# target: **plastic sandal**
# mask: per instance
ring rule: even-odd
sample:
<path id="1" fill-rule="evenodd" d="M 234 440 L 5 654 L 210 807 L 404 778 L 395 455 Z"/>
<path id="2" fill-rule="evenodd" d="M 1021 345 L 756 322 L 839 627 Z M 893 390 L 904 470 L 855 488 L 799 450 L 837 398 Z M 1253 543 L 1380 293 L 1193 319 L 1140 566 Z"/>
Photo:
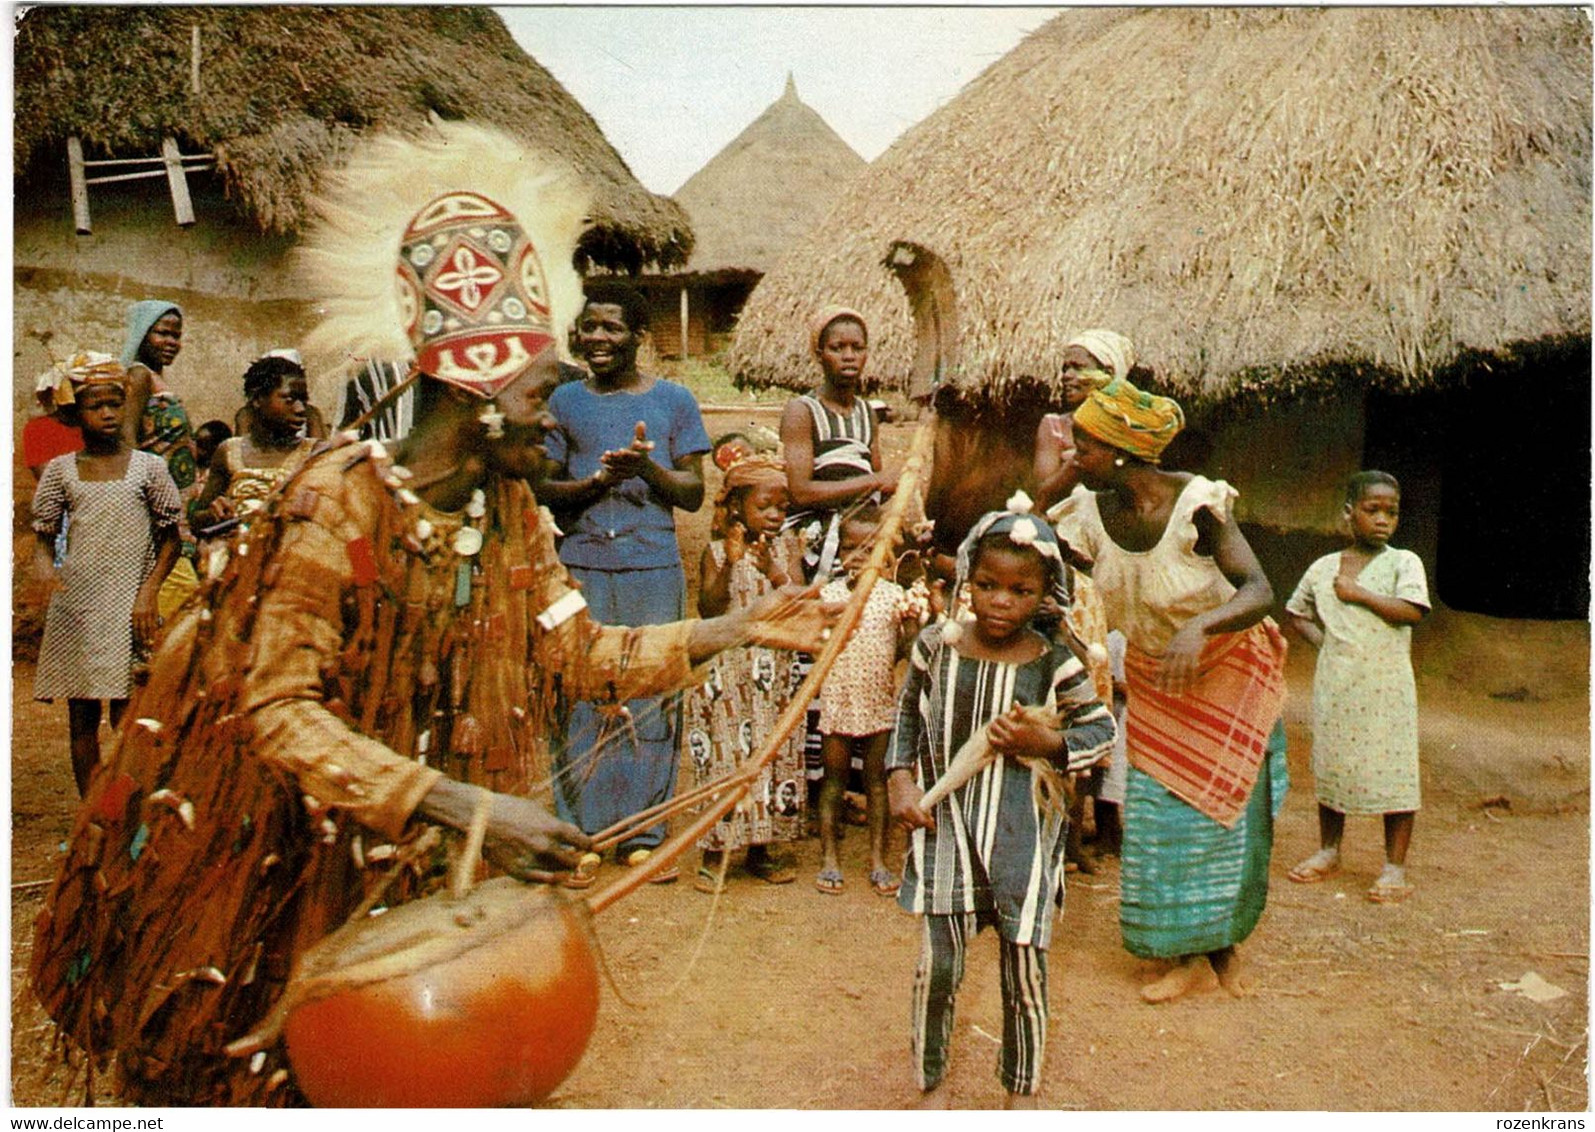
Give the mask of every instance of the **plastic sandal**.
<path id="1" fill-rule="evenodd" d="M 869 873 L 869 883 L 876 894 L 883 897 L 895 896 L 899 891 L 901 884 L 901 879 L 887 869 L 875 869 Z"/>

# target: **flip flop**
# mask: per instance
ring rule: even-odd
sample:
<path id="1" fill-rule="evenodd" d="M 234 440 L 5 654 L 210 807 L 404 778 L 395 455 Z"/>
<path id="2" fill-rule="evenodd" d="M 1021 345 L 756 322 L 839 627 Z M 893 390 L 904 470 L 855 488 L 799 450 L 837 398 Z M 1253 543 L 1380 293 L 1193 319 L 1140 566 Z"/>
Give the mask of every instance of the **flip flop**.
<path id="1" fill-rule="evenodd" d="M 673 863 L 661 871 L 650 877 L 648 883 L 655 884 L 665 884 L 672 883 L 679 879 L 680 871 L 678 866 Z M 633 868 L 641 866 L 651 859 L 653 851 L 647 848 L 640 848 L 630 852 L 626 858 L 626 864 Z"/>
<path id="2" fill-rule="evenodd" d="M 900 878 L 885 868 L 872 870 L 869 874 L 869 883 L 876 894 L 883 897 L 895 896 L 899 891 L 901 884 Z"/>
<path id="3" fill-rule="evenodd" d="M 1286 876 L 1290 881 L 1302 884 L 1313 884 L 1322 882 L 1339 873 L 1341 869 L 1340 857 L 1326 858 L 1322 849 L 1290 869 Z"/>
<path id="4" fill-rule="evenodd" d="M 717 871 L 704 866 L 697 869 L 693 882 L 693 886 L 696 891 L 711 895 L 724 891 L 725 885 Z"/>
<path id="5" fill-rule="evenodd" d="M 820 893 L 828 895 L 841 895 L 844 885 L 844 878 L 840 870 L 833 868 L 821 869 L 815 880 L 816 888 Z"/>
<path id="6" fill-rule="evenodd" d="M 585 889 L 591 887 L 602 864 L 602 857 L 596 853 L 589 852 L 583 855 L 574 871 L 562 878 L 561 883 L 564 887 L 575 889 Z"/>
<path id="7" fill-rule="evenodd" d="M 1370 902 L 1384 904 L 1402 903 L 1414 893 L 1414 886 L 1404 880 L 1393 884 L 1382 876 L 1366 891 L 1366 897 Z"/>

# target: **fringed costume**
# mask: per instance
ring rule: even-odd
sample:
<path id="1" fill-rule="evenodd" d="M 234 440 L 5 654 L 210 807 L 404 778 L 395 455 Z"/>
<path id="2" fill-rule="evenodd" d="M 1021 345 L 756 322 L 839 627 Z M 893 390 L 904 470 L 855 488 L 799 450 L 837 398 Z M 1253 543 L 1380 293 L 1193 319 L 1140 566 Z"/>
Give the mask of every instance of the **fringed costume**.
<path id="1" fill-rule="evenodd" d="M 483 497 L 463 514 L 441 514 L 422 503 L 379 449 L 345 443 L 312 459 L 271 498 L 225 570 L 174 623 L 76 820 L 67 859 L 38 923 L 30 973 L 36 994 L 72 1041 L 96 1059 L 117 1053 L 124 1097 L 141 1104 L 283 1104 L 297 1101 L 280 1046 L 248 1059 L 228 1058 L 222 1048 L 257 1024 L 282 991 L 294 955 L 338 925 L 391 869 L 405 873 L 387 901 L 435 887 L 440 854 L 406 854 L 421 828 L 411 813 L 443 772 L 503 792 L 532 795 L 546 786 L 548 721 L 559 699 L 615 702 L 679 688 L 688 681 L 687 624 L 631 629 L 601 628 L 581 611 L 549 628 L 576 598 L 554 551 L 551 522 L 522 481 L 487 480 Z"/>

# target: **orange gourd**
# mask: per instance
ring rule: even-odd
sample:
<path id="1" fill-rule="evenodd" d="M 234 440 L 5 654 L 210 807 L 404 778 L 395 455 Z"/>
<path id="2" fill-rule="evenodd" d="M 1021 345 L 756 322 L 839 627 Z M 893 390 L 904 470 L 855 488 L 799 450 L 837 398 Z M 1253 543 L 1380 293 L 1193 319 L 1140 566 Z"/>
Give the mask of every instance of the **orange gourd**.
<path id="1" fill-rule="evenodd" d="M 292 982 L 283 1032 L 297 1084 L 309 1101 L 320 1107 L 498 1107 L 531 1105 L 547 1097 L 576 1066 L 594 1030 L 599 1002 L 598 971 L 587 907 L 546 886 L 528 886 L 506 877 L 486 882 L 459 899 L 442 893 L 345 926 L 304 956 Z"/>

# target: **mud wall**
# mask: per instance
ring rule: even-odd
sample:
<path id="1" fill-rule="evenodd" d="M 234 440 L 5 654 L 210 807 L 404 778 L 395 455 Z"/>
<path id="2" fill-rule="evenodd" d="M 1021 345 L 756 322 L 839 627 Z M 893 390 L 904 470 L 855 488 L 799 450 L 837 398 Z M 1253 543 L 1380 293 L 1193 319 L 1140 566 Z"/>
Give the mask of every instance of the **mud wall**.
<path id="1" fill-rule="evenodd" d="M 187 228 L 177 227 L 163 180 L 91 188 L 92 235 L 76 235 L 64 186 L 53 183 L 18 183 L 14 221 L 13 336 L 13 437 L 33 411 L 32 383 L 52 359 L 81 347 L 119 353 L 128 305 L 143 298 L 175 301 L 185 312 L 184 350 L 166 376 L 188 406 L 195 423 L 218 416 L 229 421 L 242 400 L 242 375 L 249 361 L 273 347 L 294 345 L 312 320 L 311 306 L 295 297 L 288 238 L 263 235 L 241 219 L 215 186 L 195 177 L 192 186 L 197 223 Z M 328 414 L 335 408 L 335 390 L 313 389 L 313 395 Z"/>

